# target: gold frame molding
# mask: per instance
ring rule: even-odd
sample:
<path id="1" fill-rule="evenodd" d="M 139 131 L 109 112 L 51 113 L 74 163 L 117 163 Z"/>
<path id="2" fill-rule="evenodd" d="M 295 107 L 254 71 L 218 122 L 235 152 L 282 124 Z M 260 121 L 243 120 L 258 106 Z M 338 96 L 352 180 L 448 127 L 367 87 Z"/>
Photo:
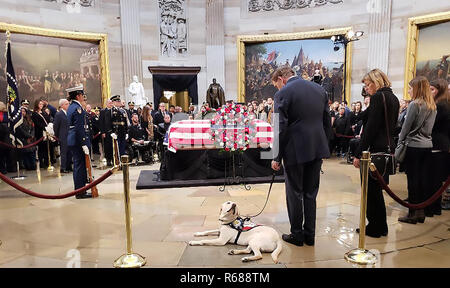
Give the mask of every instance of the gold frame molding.
<path id="1" fill-rule="evenodd" d="M 442 23 L 450 21 L 450 11 L 444 12 L 431 14 L 415 17 L 409 18 L 408 25 L 408 38 L 406 55 L 405 72 L 403 98 L 409 100 L 411 99 L 408 93 L 408 83 L 415 77 L 416 69 L 416 58 L 418 45 L 419 31 L 421 27 L 433 25 Z"/>
<path id="2" fill-rule="evenodd" d="M 100 65 L 102 96 L 103 107 L 105 107 L 107 101 L 110 97 L 110 80 L 109 67 L 108 44 L 108 39 L 107 34 L 96 33 L 78 32 L 51 29 L 4 23 L 0 22 L 0 32 L 2 33 L 8 31 L 12 33 L 42 36 L 75 40 L 97 43 L 99 45 Z"/>
<path id="3" fill-rule="evenodd" d="M 238 102 L 245 102 L 245 44 L 250 43 L 259 43 L 279 41 L 299 40 L 306 39 L 314 39 L 329 38 L 334 35 L 340 35 L 345 34 L 353 28 L 351 27 L 343 27 L 345 28 L 340 28 L 324 30 L 319 30 L 306 32 L 258 35 L 241 35 L 237 36 L 238 62 Z M 345 80 L 346 78 L 345 89 L 346 93 L 345 98 L 349 104 L 350 103 L 351 93 L 351 83 L 352 61 L 352 54 L 353 44 L 351 41 L 347 46 L 346 73 Z"/>

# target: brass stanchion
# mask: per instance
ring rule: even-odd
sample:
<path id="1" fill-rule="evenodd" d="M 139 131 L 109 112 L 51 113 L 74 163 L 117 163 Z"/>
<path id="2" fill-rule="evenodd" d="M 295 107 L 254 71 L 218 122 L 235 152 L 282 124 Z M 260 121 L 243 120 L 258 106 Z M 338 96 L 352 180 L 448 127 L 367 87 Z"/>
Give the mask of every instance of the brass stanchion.
<path id="1" fill-rule="evenodd" d="M 365 235 L 366 227 L 365 222 L 366 215 L 367 199 L 369 174 L 370 156 L 370 152 L 364 151 L 362 155 L 361 162 L 361 169 L 362 179 L 361 190 L 362 194 L 361 195 L 360 222 L 359 243 L 358 248 L 350 251 L 345 254 L 345 259 L 350 262 L 362 265 L 372 265 L 376 264 L 377 260 L 376 255 L 369 251 L 365 249 Z"/>
<path id="2" fill-rule="evenodd" d="M 49 165 L 47 169 L 49 171 L 54 171 L 54 167 L 52 166 L 50 152 L 50 136 L 51 135 L 47 134 L 47 144 L 48 156 L 48 160 L 49 164 L 47 165 Z"/>
<path id="3" fill-rule="evenodd" d="M 127 240 L 127 253 L 121 256 L 116 260 L 114 261 L 113 266 L 116 268 L 138 268 L 144 266 L 146 263 L 146 259 L 140 255 L 132 252 L 132 241 L 131 218 L 130 190 L 129 173 L 129 160 L 127 155 L 121 156 L 124 181 L 125 207 L 126 224 Z"/>

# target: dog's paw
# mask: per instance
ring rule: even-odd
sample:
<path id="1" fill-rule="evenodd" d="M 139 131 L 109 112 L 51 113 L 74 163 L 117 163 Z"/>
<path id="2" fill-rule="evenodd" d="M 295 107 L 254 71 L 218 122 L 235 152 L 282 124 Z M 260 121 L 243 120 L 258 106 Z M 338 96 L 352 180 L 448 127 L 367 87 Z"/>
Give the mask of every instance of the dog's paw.
<path id="1" fill-rule="evenodd" d="M 240 260 L 242 260 L 242 262 L 250 262 L 251 261 L 248 257 L 244 257 Z"/>
<path id="2" fill-rule="evenodd" d="M 235 255 L 235 250 L 229 250 L 228 253 L 228 255 Z"/>
<path id="3" fill-rule="evenodd" d="M 195 237 L 199 237 L 204 236 L 202 232 L 198 232 L 194 233 L 194 235 Z"/>
<path id="4" fill-rule="evenodd" d="M 199 241 L 190 241 L 189 244 L 191 246 L 199 246 L 203 244 Z"/>

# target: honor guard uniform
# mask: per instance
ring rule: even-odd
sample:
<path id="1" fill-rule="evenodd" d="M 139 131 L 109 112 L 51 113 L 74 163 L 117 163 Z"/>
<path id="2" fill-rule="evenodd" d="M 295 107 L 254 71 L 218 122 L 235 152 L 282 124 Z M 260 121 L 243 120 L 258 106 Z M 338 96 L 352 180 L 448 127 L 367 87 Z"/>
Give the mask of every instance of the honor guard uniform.
<path id="1" fill-rule="evenodd" d="M 79 87 L 70 88 L 66 90 L 68 92 L 71 103 L 67 111 L 67 116 L 69 125 L 69 129 L 67 139 L 68 148 L 73 152 L 73 160 L 74 168 L 73 175 L 75 190 L 84 187 L 88 181 L 86 166 L 85 155 L 89 155 L 90 142 L 89 133 L 90 133 L 88 123 L 87 114 L 81 104 L 85 102 L 84 95 L 83 86 L 77 86 Z M 91 198 L 93 195 L 86 193 L 76 195 L 76 199 Z"/>
<path id="2" fill-rule="evenodd" d="M 132 116 L 134 113 L 138 114 L 138 110 L 134 108 L 135 106 L 134 102 L 128 102 L 128 106 L 129 108 L 130 109 L 126 110 L 130 124 L 132 121 Z"/>
<path id="3" fill-rule="evenodd" d="M 125 110 L 121 106 L 121 102 L 120 95 L 115 95 L 109 99 L 115 104 L 111 111 L 111 116 L 112 132 L 111 136 L 113 139 L 117 139 L 119 151 L 119 153 L 121 156 L 126 154 L 127 135 L 129 123 L 128 116 Z"/>

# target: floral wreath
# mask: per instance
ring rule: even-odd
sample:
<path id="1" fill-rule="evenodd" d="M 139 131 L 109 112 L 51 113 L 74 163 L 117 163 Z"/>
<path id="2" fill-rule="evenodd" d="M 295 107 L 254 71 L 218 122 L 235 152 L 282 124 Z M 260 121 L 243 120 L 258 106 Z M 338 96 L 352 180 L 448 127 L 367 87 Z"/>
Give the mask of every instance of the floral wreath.
<path id="1" fill-rule="evenodd" d="M 225 105 L 218 109 L 215 118 L 211 120 L 212 131 L 211 138 L 216 146 L 221 148 L 226 151 L 244 151 L 249 148 L 250 140 L 250 136 L 249 121 L 247 107 L 244 105 L 230 103 L 230 104 Z"/>

